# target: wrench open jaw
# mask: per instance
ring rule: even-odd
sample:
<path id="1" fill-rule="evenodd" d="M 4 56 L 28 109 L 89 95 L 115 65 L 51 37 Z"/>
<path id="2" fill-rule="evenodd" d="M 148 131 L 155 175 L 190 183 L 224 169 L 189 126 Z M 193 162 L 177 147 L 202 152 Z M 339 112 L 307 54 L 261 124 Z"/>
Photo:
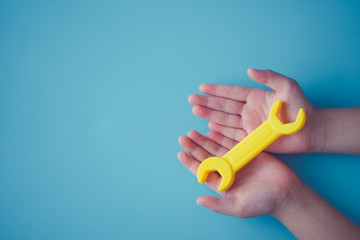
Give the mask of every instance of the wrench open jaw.
<path id="1" fill-rule="evenodd" d="M 278 138 L 283 135 L 289 135 L 294 134 L 301 130 L 305 124 L 306 118 L 305 110 L 301 108 L 299 111 L 295 122 L 283 124 L 278 117 L 279 112 L 282 105 L 282 101 L 278 100 L 272 106 L 269 113 L 269 118 L 251 133 L 224 155 L 221 157 L 210 157 L 203 161 L 200 165 L 197 172 L 198 181 L 203 184 L 204 184 L 210 172 L 216 171 L 223 177 L 218 188 L 219 191 L 224 191 L 231 187 L 234 181 L 236 172 L 240 169 Z"/>
<path id="2" fill-rule="evenodd" d="M 268 119 L 274 130 L 276 130 L 283 135 L 289 135 L 294 134 L 301 130 L 304 125 L 305 125 L 306 115 L 305 110 L 301 107 L 299 111 L 296 119 L 295 122 L 285 124 L 281 122 L 278 116 L 279 113 L 282 105 L 282 101 L 278 100 L 272 106 L 269 113 L 269 117 Z"/>
<path id="3" fill-rule="evenodd" d="M 210 172 L 217 171 L 222 177 L 221 183 L 220 184 L 218 188 L 219 191 L 224 191 L 230 186 L 231 186 L 234 180 L 235 176 L 234 172 L 231 166 L 228 162 L 228 161 L 221 157 L 210 157 L 208 158 L 202 162 L 198 169 L 197 175 L 198 177 L 198 181 L 203 184 L 204 184 Z"/>

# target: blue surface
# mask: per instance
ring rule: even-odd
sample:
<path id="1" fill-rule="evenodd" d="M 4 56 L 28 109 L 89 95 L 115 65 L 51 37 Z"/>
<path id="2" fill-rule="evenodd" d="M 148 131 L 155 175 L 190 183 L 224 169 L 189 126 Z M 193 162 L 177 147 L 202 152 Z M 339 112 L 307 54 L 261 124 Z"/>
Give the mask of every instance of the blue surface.
<path id="1" fill-rule="evenodd" d="M 293 239 L 292 235 L 276 220 L 268 216 L 243 220 L 217 214 L 194 204 L 197 196 L 213 194 L 198 182 L 178 161 L 176 155 L 180 148 L 176 139 L 192 128 L 206 134 L 208 122 L 192 115 L 186 96 L 198 92 L 198 86 L 205 82 L 261 87 L 246 76 L 246 67 L 269 68 L 294 78 L 298 81 L 314 105 L 325 107 L 360 106 L 360 5 L 358 1 L 221 1 L 58 1 L 54 4 L 47 1 L 0 1 L 0 239 L 247 239 Z M 356 223 L 360 224 L 359 156 L 323 154 L 279 155 L 309 185 Z"/>

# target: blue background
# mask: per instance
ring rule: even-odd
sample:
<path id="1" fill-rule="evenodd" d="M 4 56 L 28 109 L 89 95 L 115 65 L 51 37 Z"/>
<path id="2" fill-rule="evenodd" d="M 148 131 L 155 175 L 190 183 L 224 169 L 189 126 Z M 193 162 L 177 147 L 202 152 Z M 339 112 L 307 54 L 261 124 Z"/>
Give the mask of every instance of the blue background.
<path id="1" fill-rule="evenodd" d="M 293 239 L 292 235 L 274 218 L 267 216 L 250 219 L 238 219 L 217 214 L 195 204 L 197 196 L 214 194 L 201 184 L 178 161 L 176 155 L 180 148 L 176 138 L 192 129 L 207 133 L 207 122 L 192 115 L 186 96 L 198 92 L 198 86 L 204 82 L 262 87 L 245 76 L 247 67 L 269 68 L 296 79 L 314 105 L 322 107 L 360 106 L 360 4 L 354 1 L 187 1 L 0 1 L 0 239 L 258 239 Z M 303 180 L 353 221 L 360 223 L 360 160 L 359 156 L 326 154 L 300 154 L 296 155 L 279 155 Z"/>

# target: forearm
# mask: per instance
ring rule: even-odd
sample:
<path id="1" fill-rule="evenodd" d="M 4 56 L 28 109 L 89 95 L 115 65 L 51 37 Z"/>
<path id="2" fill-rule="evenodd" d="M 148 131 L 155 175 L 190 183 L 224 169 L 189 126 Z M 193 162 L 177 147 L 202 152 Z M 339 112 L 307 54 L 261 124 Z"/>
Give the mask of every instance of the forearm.
<path id="1" fill-rule="evenodd" d="M 328 203 L 320 196 L 304 184 L 302 182 L 300 189 L 295 194 L 291 194 L 291 200 L 287 202 L 283 208 L 273 215 L 286 226 L 293 234 L 298 239 L 324 239 L 328 240 L 335 239 L 360 239 L 360 228 L 348 219 Z"/>
<path id="2" fill-rule="evenodd" d="M 314 129 L 313 127 L 312 131 L 313 152 L 339 153 L 352 154 L 360 154 L 360 107 L 353 108 L 316 109 Z"/>

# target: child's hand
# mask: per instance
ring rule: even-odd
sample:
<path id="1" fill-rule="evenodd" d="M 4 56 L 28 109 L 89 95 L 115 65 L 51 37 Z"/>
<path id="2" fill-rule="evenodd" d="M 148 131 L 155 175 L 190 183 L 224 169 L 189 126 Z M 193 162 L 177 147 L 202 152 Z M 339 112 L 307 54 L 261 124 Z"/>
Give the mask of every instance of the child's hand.
<path id="1" fill-rule="evenodd" d="M 198 204 L 220 213 L 237 217 L 244 218 L 266 215 L 274 215 L 281 211 L 282 207 L 286 206 L 293 192 L 296 191 L 300 181 L 296 175 L 284 164 L 272 155 L 265 153 L 261 153 L 237 173 L 233 185 L 226 192 L 218 192 L 217 189 L 222 178 L 216 173 L 212 173 L 208 176 L 206 184 L 213 190 L 225 198 L 216 198 L 212 196 L 206 196 L 200 197 L 197 201 Z M 190 155 L 184 152 L 179 152 L 178 158 L 195 176 L 199 165 L 202 161 L 211 156 L 222 156 L 237 143 L 236 142 L 215 132 L 208 133 L 209 138 L 203 136 L 199 133 L 195 131 L 190 131 L 187 137 L 182 135 L 179 139 L 179 143 Z"/>
<path id="2" fill-rule="evenodd" d="M 249 77 L 255 81 L 266 85 L 275 91 L 261 89 L 226 85 L 203 84 L 199 87 L 201 92 L 211 96 L 198 95 L 194 94 L 189 97 L 189 102 L 194 105 L 193 113 L 198 116 L 210 120 L 209 127 L 210 129 L 238 142 L 242 140 L 246 135 L 250 133 L 268 118 L 269 111 L 273 103 L 277 100 L 282 100 L 284 103 L 279 118 L 285 123 L 294 121 L 301 107 L 305 109 L 307 116 L 306 126 L 297 134 L 289 136 L 283 136 L 266 149 L 267 151 L 281 153 L 288 153 L 317 151 L 319 140 L 317 136 L 318 132 L 312 129 L 316 129 L 316 120 L 314 108 L 308 100 L 299 86 L 296 81 L 279 74 L 270 70 L 257 70 L 249 68 L 248 73 Z"/>
<path id="3" fill-rule="evenodd" d="M 308 187 L 284 164 L 279 160 L 271 155 L 266 153 L 262 153 L 237 172 L 233 185 L 226 192 L 217 192 L 224 198 L 218 198 L 211 196 L 203 196 L 198 199 L 197 203 L 219 213 L 233 216 L 243 218 L 265 215 L 271 215 L 275 217 L 285 225 L 294 235 L 298 239 L 359 239 L 360 235 L 360 228 L 354 224 Z M 178 158 L 195 176 L 199 165 L 206 158 L 214 155 L 221 156 L 236 144 L 236 142 L 215 132 L 209 132 L 206 137 L 192 130 L 187 136 L 181 136 L 178 141 L 192 156 L 184 152 L 178 152 Z M 216 173 L 210 173 L 207 179 L 207 185 L 216 192 L 222 178 Z"/>

